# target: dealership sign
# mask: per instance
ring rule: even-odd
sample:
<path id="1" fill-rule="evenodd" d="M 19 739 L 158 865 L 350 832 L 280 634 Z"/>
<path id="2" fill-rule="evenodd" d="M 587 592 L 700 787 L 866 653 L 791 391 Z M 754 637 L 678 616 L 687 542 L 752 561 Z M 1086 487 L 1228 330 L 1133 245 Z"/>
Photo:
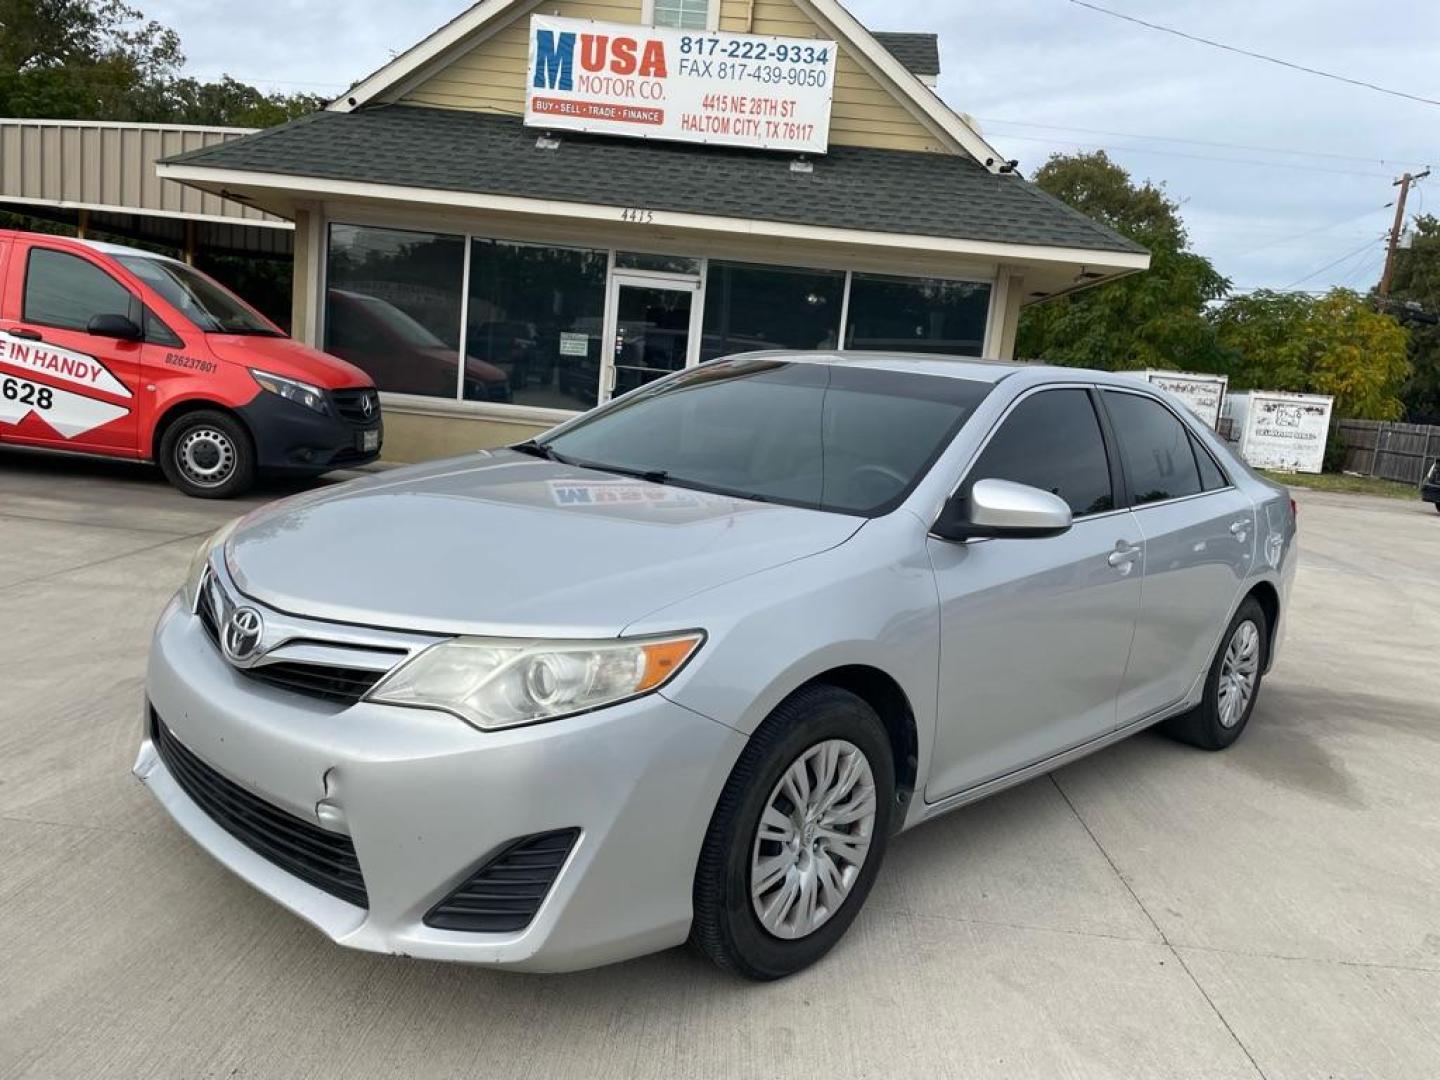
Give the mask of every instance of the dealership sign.
<path id="1" fill-rule="evenodd" d="M 837 57 L 835 42 L 639 26 L 535 15 L 531 17 L 525 121 L 540 128 L 811 153 L 826 152 Z"/>
<path id="2" fill-rule="evenodd" d="M 1285 471 L 1321 473 L 1334 398 L 1328 396 L 1256 391 L 1250 394 L 1240 442 L 1242 458 L 1253 467 Z"/>
<path id="3" fill-rule="evenodd" d="M 1228 382 L 1228 376 L 1155 370 L 1146 371 L 1146 378 L 1153 385 L 1157 386 L 1178 398 L 1196 415 L 1213 430 L 1218 429 Z"/>

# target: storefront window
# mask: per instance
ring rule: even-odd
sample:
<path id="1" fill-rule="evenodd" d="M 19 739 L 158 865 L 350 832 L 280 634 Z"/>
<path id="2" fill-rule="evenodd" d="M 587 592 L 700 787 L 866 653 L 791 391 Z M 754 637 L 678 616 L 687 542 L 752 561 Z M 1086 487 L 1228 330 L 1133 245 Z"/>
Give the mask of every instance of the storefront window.
<path id="1" fill-rule="evenodd" d="M 700 258 L 648 253 L 617 251 L 616 256 L 616 269 L 628 269 L 692 275 L 698 276 L 701 270 L 702 262 Z"/>
<path id="2" fill-rule="evenodd" d="M 590 408 L 597 404 L 608 255 L 605 251 L 559 248 L 476 239 L 472 240 L 464 397 L 468 400 L 501 402 L 560 409 Z"/>
<path id="3" fill-rule="evenodd" d="M 845 279 L 843 272 L 717 262 L 711 260 L 707 276 L 701 360 L 758 349 L 787 348 L 791 349 L 836 348 Z"/>
<path id="4" fill-rule="evenodd" d="M 451 398 L 456 397 L 464 243 L 461 236 L 337 224 L 330 225 L 324 348 L 367 371 L 381 390 Z"/>
<path id="5" fill-rule="evenodd" d="M 989 284 L 935 279 L 889 277 L 857 273 L 852 276 L 846 347 L 861 350 L 888 350 L 978 356 L 982 353 L 988 314 L 990 290 Z"/>

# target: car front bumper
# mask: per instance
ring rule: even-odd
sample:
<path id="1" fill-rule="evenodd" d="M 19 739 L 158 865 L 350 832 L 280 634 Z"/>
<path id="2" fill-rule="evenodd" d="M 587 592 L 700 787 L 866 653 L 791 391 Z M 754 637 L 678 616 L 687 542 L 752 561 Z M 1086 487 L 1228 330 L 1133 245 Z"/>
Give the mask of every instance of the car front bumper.
<path id="1" fill-rule="evenodd" d="M 715 803 L 745 739 L 739 733 L 655 694 L 581 716 L 498 732 L 479 732 L 448 714 L 362 703 L 346 708 L 262 684 L 231 668 L 177 597 L 166 610 L 155 633 L 147 677 L 147 704 L 181 743 L 210 768 L 273 806 L 312 825 L 349 833 L 368 891 L 368 908 L 357 907 L 292 875 L 232 836 L 190 798 L 159 756 L 147 725 L 134 772 L 196 842 L 245 880 L 347 947 L 415 957 L 491 964 L 536 971 L 563 971 L 615 961 L 680 944 L 688 935 L 694 867 Z M 479 866 L 517 837 L 578 827 L 580 836 L 531 924 L 510 934 L 439 930 L 423 924 L 425 914 Z"/>
<path id="2" fill-rule="evenodd" d="M 1421 499 L 1423 501 L 1440 505 L 1440 483 L 1424 483 L 1421 489 Z"/>
<path id="3" fill-rule="evenodd" d="M 378 413 L 372 424 L 355 424 L 334 416 L 319 413 L 270 393 L 262 392 L 237 410 L 254 438 L 258 467 L 268 472 L 316 473 L 366 464 L 379 457 L 383 444 L 383 426 Z"/>

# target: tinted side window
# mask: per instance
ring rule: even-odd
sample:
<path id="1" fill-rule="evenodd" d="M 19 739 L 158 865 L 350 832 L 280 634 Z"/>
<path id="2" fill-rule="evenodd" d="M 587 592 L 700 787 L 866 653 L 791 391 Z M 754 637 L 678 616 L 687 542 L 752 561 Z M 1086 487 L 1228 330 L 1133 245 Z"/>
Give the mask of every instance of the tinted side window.
<path id="1" fill-rule="evenodd" d="M 982 453 L 969 477 L 971 483 L 981 479 L 1003 479 L 1032 486 L 1062 496 L 1077 516 L 1114 509 L 1108 461 L 1101 430 L 1088 393 L 1080 389 L 1059 389 L 1040 392 L 1022 401 L 1006 419 Z"/>
<path id="2" fill-rule="evenodd" d="M 119 314 L 136 320 L 138 304 L 127 290 L 104 271 L 84 259 L 68 253 L 35 247 L 29 254 L 23 298 L 23 321 L 85 332 L 92 317 L 101 314 Z"/>
<path id="3" fill-rule="evenodd" d="M 1192 432 L 1191 439 L 1194 452 L 1199 469 L 1203 490 L 1208 491 L 1217 490 L 1228 486 L 1228 480 L 1210 453 Z"/>
<path id="4" fill-rule="evenodd" d="M 1114 424 L 1130 489 L 1137 505 L 1196 494 L 1202 490 L 1196 461 L 1187 429 L 1168 409 L 1155 400 L 1129 393 L 1105 391 L 1105 400 Z"/>

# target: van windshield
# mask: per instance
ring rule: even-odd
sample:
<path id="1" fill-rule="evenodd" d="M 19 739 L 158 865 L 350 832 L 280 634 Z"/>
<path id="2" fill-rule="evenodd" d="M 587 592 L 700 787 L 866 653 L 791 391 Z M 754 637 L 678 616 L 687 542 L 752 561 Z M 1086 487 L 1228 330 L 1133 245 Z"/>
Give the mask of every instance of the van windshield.
<path id="1" fill-rule="evenodd" d="M 709 363 L 627 395 L 551 437 L 519 448 L 578 466 L 739 497 L 864 516 L 886 514 L 904 500 L 992 387 L 989 383 L 941 375 L 751 356 Z"/>
<path id="2" fill-rule="evenodd" d="M 205 332 L 270 336 L 284 336 L 248 305 L 203 274 L 185 264 L 171 260 L 134 255 L 117 256 L 118 261 L 158 293 L 199 329 Z"/>

